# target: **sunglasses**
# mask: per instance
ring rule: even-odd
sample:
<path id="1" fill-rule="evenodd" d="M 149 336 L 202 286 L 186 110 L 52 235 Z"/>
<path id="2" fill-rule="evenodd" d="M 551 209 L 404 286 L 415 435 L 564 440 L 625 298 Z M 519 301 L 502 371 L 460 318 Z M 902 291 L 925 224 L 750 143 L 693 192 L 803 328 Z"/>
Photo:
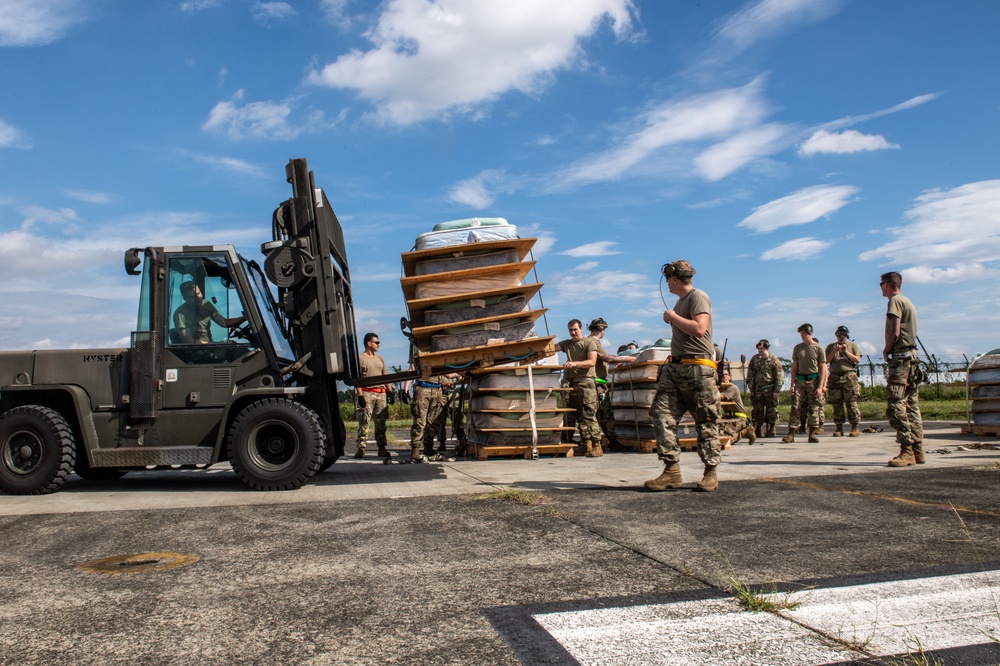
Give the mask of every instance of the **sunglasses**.
<path id="1" fill-rule="evenodd" d="M 376 340 L 373 340 L 370 342 L 376 345 L 380 345 L 380 341 Z"/>

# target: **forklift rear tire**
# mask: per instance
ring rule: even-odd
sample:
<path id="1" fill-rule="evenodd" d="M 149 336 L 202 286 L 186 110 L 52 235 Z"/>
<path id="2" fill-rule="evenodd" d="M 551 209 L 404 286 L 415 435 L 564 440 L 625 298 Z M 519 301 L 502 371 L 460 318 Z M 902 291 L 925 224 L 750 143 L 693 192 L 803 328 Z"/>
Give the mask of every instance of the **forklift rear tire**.
<path id="1" fill-rule="evenodd" d="M 270 398 L 249 404 L 237 417 L 230 430 L 228 446 L 231 466 L 241 480 L 249 487 L 258 490 L 289 490 L 301 487 L 317 472 L 324 459 L 326 440 L 317 414 L 307 406 L 286 399 Z"/>
<path id="2" fill-rule="evenodd" d="M 76 455 L 75 439 L 68 423 L 59 413 L 50 408 L 38 405 L 26 405 L 9 410 L 0 419 L 0 489 L 9 494 L 26 495 L 52 493 L 59 489 L 67 479 L 74 466 Z"/>

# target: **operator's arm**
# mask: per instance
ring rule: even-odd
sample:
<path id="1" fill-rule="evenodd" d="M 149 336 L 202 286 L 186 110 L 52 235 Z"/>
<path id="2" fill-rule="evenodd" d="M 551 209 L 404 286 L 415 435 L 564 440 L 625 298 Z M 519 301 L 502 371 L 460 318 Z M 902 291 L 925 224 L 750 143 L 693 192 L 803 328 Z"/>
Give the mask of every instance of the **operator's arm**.
<path id="1" fill-rule="evenodd" d="M 217 324 L 228 329 L 243 323 L 247 321 L 247 317 L 244 315 L 232 318 L 225 318 L 217 310 L 212 316 L 212 320 Z"/>
<path id="2" fill-rule="evenodd" d="M 889 362 L 889 354 L 895 344 L 899 338 L 901 327 L 901 320 L 898 316 L 888 315 L 889 322 L 885 336 L 885 345 L 883 353 L 883 360 Z"/>
<path id="3" fill-rule="evenodd" d="M 679 315 L 674 310 L 665 310 L 663 316 L 664 322 L 670 324 L 689 336 L 696 338 L 700 338 L 705 336 L 711 323 L 711 315 L 706 312 L 696 314 L 693 319 L 687 319 Z"/>

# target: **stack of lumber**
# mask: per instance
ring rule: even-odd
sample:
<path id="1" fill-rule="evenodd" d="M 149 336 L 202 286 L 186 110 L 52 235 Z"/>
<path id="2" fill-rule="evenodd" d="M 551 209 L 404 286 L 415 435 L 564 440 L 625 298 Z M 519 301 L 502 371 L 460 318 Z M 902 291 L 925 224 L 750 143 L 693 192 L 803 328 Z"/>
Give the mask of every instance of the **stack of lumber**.
<path id="1" fill-rule="evenodd" d="M 560 367 L 549 362 L 527 366 L 502 365 L 474 370 L 471 382 L 472 393 L 468 434 L 470 455 L 479 459 L 514 456 L 532 458 L 541 455 L 561 455 L 572 456 L 573 444 L 561 442 L 561 432 L 574 430 L 564 426 L 564 414 L 574 410 L 559 407 L 558 394 L 569 390 L 560 387 Z"/>
<path id="2" fill-rule="evenodd" d="M 502 218 L 474 218 L 438 224 L 433 231 L 418 237 L 415 250 L 402 254 L 403 274 L 401 284 L 407 306 L 408 320 L 414 346 L 414 361 L 423 376 L 453 371 L 487 367 L 513 361 L 527 363 L 554 354 L 553 337 L 538 337 L 534 322 L 547 310 L 531 308 L 531 301 L 541 288 L 541 282 L 524 283 L 535 262 L 525 260 L 537 238 L 519 238 L 515 227 Z"/>
<path id="3" fill-rule="evenodd" d="M 625 448 L 645 453 L 656 452 L 656 439 L 649 410 L 652 406 L 657 387 L 658 370 L 669 358 L 670 340 L 662 339 L 636 353 L 636 362 L 619 366 L 611 370 L 609 378 L 616 436 L 620 444 Z M 680 449 L 692 451 L 697 449 L 697 434 L 692 416 L 687 412 L 678 425 L 677 431 Z M 730 448 L 730 437 L 719 437 L 724 449 Z"/>

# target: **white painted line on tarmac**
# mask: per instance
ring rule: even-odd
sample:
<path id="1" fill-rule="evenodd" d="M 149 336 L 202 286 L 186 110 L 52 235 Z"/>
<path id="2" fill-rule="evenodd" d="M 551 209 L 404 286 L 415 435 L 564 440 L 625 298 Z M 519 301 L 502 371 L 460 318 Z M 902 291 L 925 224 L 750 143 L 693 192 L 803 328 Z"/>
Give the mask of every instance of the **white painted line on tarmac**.
<path id="1" fill-rule="evenodd" d="M 663 604 L 538 614 L 532 617 L 580 664 L 816 664 L 845 662 L 865 656 L 845 646 L 861 647 L 869 655 L 888 656 L 989 644 L 1000 639 L 1000 572 L 992 571 L 775 594 L 774 600 L 800 604 L 796 610 L 782 611 L 783 618 L 771 613 L 743 611 L 733 599 L 714 599 Z M 837 638 L 844 646 L 833 645 L 823 635 Z"/>

